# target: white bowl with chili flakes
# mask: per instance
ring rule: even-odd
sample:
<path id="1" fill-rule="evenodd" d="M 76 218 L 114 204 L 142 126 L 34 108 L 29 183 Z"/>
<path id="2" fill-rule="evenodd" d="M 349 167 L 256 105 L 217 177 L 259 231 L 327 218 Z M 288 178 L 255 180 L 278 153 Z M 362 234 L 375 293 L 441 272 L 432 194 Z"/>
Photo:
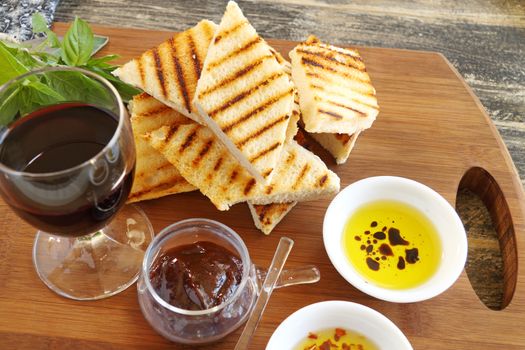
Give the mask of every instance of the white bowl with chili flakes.
<path id="1" fill-rule="evenodd" d="M 334 329 L 334 338 L 331 343 L 336 343 L 336 329 L 360 334 L 372 342 L 378 350 L 413 350 L 411 344 L 402 332 L 395 324 L 382 314 L 370 308 L 360 304 L 343 301 L 326 301 L 309 305 L 295 312 L 283 321 L 275 331 L 266 346 L 266 350 L 296 350 L 309 335 L 312 339 L 318 334 L 330 329 Z M 359 348 L 355 345 L 349 349 Z M 338 348 L 343 348 L 341 343 Z M 363 346 L 363 350 L 369 349 Z M 332 346 L 332 350 L 337 349 Z"/>

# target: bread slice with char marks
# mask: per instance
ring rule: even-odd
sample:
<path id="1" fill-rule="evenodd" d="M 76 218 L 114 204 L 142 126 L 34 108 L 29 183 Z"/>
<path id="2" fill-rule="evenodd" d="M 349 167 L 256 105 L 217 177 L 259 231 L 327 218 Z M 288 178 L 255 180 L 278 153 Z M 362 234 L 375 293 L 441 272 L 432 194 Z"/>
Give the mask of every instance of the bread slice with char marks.
<path id="1" fill-rule="evenodd" d="M 315 200 L 321 197 L 330 196 L 338 192 L 340 181 L 336 174 L 329 170 L 320 158 L 300 146 L 294 141 L 286 142 L 281 153 L 281 158 L 275 170 L 275 175 L 270 183 L 266 185 L 259 182 L 241 166 L 209 128 L 195 124 L 165 126 L 144 136 L 149 143 L 175 165 L 188 182 L 199 188 L 202 193 L 209 198 L 219 210 L 228 210 L 230 206 L 240 202 L 249 201 L 255 204 L 266 204 L 297 201 Z"/>
<path id="2" fill-rule="evenodd" d="M 196 190 L 196 188 L 185 180 L 176 168 L 161 154 L 147 143 L 140 135 L 153 131 L 166 124 L 175 125 L 191 122 L 189 119 L 145 93 L 134 96 L 130 104 L 131 121 L 135 143 L 137 157 L 136 158 L 136 166 L 133 185 L 127 202 L 130 203 L 157 198 L 168 195 Z"/>
<path id="3" fill-rule="evenodd" d="M 309 133 L 309 135 L 332 155 L 335 159 L 337 164 L 344 164 L 347 160 L 361 132 L 361 130 L 350 135 L 346 134 L 328 133 Z"/>
<path id="4" fill-rule="evenodd" d="M 145 91 L 152 96 L 186 116 L 198 122 L 203 122 L 192 103 L 196 87 L 209 46 L 217 27 L 215 23 L 207 20 L 203 20 L 193 27 L 172 37 L 158 46 L 146 51 L 140 56 L 128 62 L 114 72 L 117 77 L 126 82 Z"/>
<path id="5" fill-rule="evenodd" d="M 209 48 L 193 102 L 207 125 L 219 138 L 241 165 L 260 182 L 270 181 L 285 140 L 285 135 L 292 109 L 293 97 L 293 86 L 286 73 L 278 62 L 267 43 L 259 36 L 234 2 L 229 2 L 223 17 Z"/>
<path id="6" fill-rule="evenodd" d="M 376 97 L 376 93 L 361 57 L 357 50 L 341 48 L 321 43 L 313 35 L 307 41 L 296 46 L 290 53 L 292 64 L 292 78 L 298 88 L 301 111 L 306 131 L 313 133 L 337 133 L 352 134 L 370 127 L 375 119 L 379 111 Z"/>
<path id="7" fill-rule="evenodd" d="M 248 201 L 248 206 L 254 222 L 255 226 L 265 234 L 268 235 L 276 226 L 289 212 L 298 202 L 284 203 L 276 203 L 265 205 L 255 205 L 249 202 Z"/>

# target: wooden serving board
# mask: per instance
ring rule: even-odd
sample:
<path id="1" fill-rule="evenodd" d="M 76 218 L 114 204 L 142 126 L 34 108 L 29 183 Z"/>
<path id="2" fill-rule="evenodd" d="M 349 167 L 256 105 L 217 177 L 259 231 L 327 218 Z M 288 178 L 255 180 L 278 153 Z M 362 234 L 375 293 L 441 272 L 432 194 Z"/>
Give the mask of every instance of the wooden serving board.
<path id="1" fill-rule="evenodd" d="M 369 306 L 381 312 L 396 323 L 416 349 L 525 349 L 525 272 L 517 267 L 525 263 L 525 210 L 523 190 L 513 163 L 498 133 L 477 99 L 448 61 L 439 53 L 373 48 L 360 48 L 377 91 L 381 112 L 372 128 L 363 133 L 346 164 L 338 166 L 328 157 L 324 157 L 331 169 L 340 174 L 342 187 L 362 178 L 379 175 L 396 175 L 414 179 L 432 187 L 454 205 L 458 186 L 470 188 L 480 195 L 488 205 L 500 237 L 505 266 L 505 310 L 499 311 L 489 310 L 478 298 L 464 272 L 452 288 L 432 300 L 410 304 L 395 304 L 374 299 L 356 290 L 339 275 L 329 261 L 322 242 L 322 222 L 329 200 L 299 203 L 269 237 L 255 229 L 246 204 L 239 204 L 227 212 L 220 212 L 205 198 L 197 192 L 172 196 L 140 204 L 151 220 L 156 232 L 175 221 L 192 217 L 205 217 L 221 221 L 239 233 L 247 243 L 253 262 L 263 266 L 268 265 L 280 237 L 286 235 L 296 241 L 286 267 L 315 264 L 320 268 L 322 277 L 320 283 L 281 289 L 273 294 L 251 347 L 262 350 L 275 328 L 291 313 L 308 304 L 326 300 L 349 300 Z M 31 260 L 32 247 L 35 229 L 20 220 L 4 203 L 0 201 L 0 349 L 52 349 L 61 348 L 118 349 L 178 349 L 184 347 L 170 343 L 153 331 L 142 316 L 138 306 L 135 285 L 117 296 L 94 302 L 77 302 L 60 297 L 46 288 L 36 275 Z M 122 55 L 123 62 L 168 38 L 172 33 L 154 31 L 95 27 L 95 33 L 110 36 L 110 43 L 100 54 L 115 53 Z M 232 349 L 240 333 L 240 329 L 222 341 L 201 349 Z M 285 55 L 296 43 L 277 40 L 268 41 Z M 57 24 L 55 30 L 64 33 L 65 24 Z"/>

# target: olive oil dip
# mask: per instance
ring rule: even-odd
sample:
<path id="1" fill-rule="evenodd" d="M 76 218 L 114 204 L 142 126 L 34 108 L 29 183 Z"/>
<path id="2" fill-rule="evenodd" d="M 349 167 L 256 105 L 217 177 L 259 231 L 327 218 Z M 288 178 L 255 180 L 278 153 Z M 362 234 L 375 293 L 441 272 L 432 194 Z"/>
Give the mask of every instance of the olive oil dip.
<path id="1" fill-rule="evenodd" d="M 341 328 L 336 328 L 334 329 L 327 329 L 316 332 L 309 332 L 307 336 L 296 346 L 292 349 L 297 350 L 380 350 L 370 339 L 359 333 L 354 331 Z"/>
<path id="2" fill-rule="evenodd" d="M 347 257 L 359 274 L 368 281 L 380 287 L 394 289 L 406 289 L 419 286 L 429 279 L 436 271 L 440 263 L 442 253 L 441 244 L 436 228 L 430 220 L 419 210 L 402 202 L 391 200 L 381 200 L 367 203 L 356 210 L 349 218 L 345 225 L 342 244 Z"/>

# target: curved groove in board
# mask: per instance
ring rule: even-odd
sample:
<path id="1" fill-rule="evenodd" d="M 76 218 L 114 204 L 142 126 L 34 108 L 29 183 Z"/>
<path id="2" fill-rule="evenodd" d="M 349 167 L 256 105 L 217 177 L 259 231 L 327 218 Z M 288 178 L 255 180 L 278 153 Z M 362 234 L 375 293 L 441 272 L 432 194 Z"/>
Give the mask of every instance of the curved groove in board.
<path id="1" fill-rule="evenodd" d="M 478 195 L 489 212 L 495 229 L 497 234 L 503 258 L 503 277 L 504 291 L 501 309 L 507 307 L 512 300 L 516 287 L 517 282 L 518 262 L 516 235 L 512 214 L 506 199 L 498 183 L 490 173 L 481 167 L 471 167 L 465 174 L 461 180 L 457 190 L 466 188 Z"/>

